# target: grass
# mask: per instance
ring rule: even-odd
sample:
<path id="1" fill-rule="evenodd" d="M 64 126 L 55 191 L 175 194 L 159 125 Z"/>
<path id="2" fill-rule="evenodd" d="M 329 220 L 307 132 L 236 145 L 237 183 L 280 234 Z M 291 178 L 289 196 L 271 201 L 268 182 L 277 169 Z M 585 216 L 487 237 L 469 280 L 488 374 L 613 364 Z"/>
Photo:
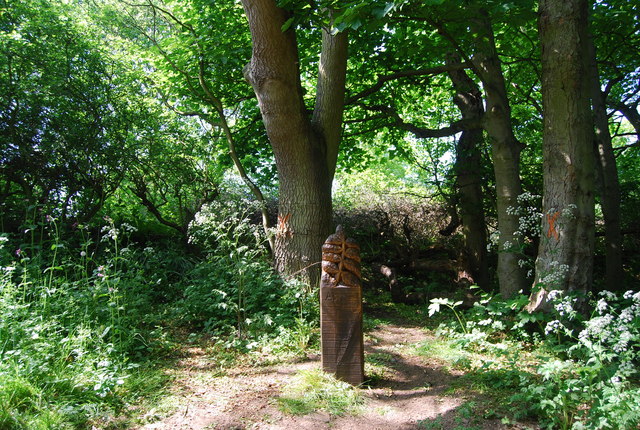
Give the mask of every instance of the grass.
<path id="1" fill-rule="evenodd" d="M 505 355 L 501 349 L 492 349 L 485 346 L 479 348 L 461 342 L 455 338 L 438 337 L 434 339 L 428 339 L 414 346 L 413 353 L 440 362 L 451 371 L 455 370 L 462 373 L 452 381 L 445 393 L 458 396 L 470 394 L 474 396 L 474 401 L 465 403 L 456 410 L 456 419 L 465 423 L 461 428 L 470 429 L 475 428 L 473 417 L 477 415 L 486 418 L 501 418 L 507 421 L 514 417 L 513 411 L 514 405 L 506 401 L 520 391 L 521 378 L 531 378 L 532 367 L 537 363 L 535 357 L 530 354 L 523 354 L 510 351 L 511 356 Z M 421 428 L 438 429 L 443 428 L 437 419 L 433 422 L 420 422 Z"/>
<path id="2" fill-rule="evenodd" d="M 360 413 L 364 400 L 358 389 L 345 382 L 337 380 L 332 376 L 320 370 L 306 370 L 298 373 L 292 382 L 284 388 L 282 396 L 278 398 L 278 407 L 285 413 L 295 415 L 305 415 L 317 411 L 324 411 L 332 415 L 340 416 L 347 414 L 354 415 Z"/>
<path id="3" fill-rule="evenodd" d="M 388 353 L 365 353 L 365 374 L 367 379 L 366 384 L 372 386 L 374 386 L 388 377 L 393 371 L 394 356 Z"/>
<path id="4" fill-rule="evenodd" d="M 439 360 L 448 366 L 452 368 L 464 370 L 473 367 L 474 363 L 477 363 L 482 360 L 482 356 L 473 353 L 461 347 L 451 340 L 439 338 L 440 339 L 428 339 L 414 346 L 413 354 Z"/>

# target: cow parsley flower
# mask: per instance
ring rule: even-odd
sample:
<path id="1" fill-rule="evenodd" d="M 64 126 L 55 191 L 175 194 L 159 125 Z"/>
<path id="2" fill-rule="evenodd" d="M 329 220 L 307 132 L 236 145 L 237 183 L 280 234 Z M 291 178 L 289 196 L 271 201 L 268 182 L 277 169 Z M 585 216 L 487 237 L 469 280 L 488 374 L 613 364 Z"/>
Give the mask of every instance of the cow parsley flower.
<path id="1" fill-rule="evenodd" d="M 558 320 L 555 320 L 548 322 L 545 328 L 545 334 L 549 335 L 550 334 L 559 332 L 563 327 L 562 323 Z"/>

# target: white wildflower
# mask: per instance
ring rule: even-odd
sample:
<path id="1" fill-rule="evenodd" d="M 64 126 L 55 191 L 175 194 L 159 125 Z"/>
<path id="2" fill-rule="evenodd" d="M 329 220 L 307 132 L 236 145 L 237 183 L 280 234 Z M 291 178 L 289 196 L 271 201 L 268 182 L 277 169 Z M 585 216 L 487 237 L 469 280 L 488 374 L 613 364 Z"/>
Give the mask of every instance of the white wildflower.
<path id="1" fill-rule="evenodd" d="M 634 362 L 627 361 L 623 361 L 619 366 L 617 373 L 625 376 L 630 375 L 636 372 L 637 371 L 636 366 L 632 363 Z"/>
<path id="2" fill-rule="evenodd" d="M 102 242 L 106 242 L 110 240 L 116 241 L 118 237 L 118 231 L 115 227 L 109 226 L 104 226 L 101 231 L 101 232 L 105 233 L 106 232 L 101 239 Z"/>
<path id="3" fill-rule="evenodd" d="M 548 292 L 548 299 L 551 300 L 555 300 L 563 295 L 563 291 L 561 290 L 552 290 Z"/>
<path id="4" fill-rule="evenodd" d="M 616 294 L 610 291 L 604 290 L 599 293 L 599 297 L 600 296 L 609 301 L 613 301 L 617 299 L 617 298 Z"/>
<path id="5" fill-rule="evenodd" d="M 591 348 L 593 344 L 590 339 L 589 329 L 584 329 L 579 333 L 578 338 L 579 341 L 588 348 Z"/>
<path id="6" fill-rule="evenodd" d="M 137 231 L 139 230 L 135 227 L 127 223 L 123 223 L 121 226 L 122 229 L 129 233 L 132 233 Z"/>
<path id="7" fill-rule="evenodd" d="M 619 319 L 624 323 L 629 323 L 634 319 L 635 315 L 634 309 L 635 308 L 631 307 L 630 308 L 626 308 L 622 310 L 619 316 Z"/>
<path id="8" fill-rule="evenodd" d="M 593 318 L 586 322 L 586 329 L 590 335 L 599 337 L 604 340 L 608 337 L 610 331 L 610 327 L 613 322 L 613 316 L 610 314 L 602 316 Z"/>
<path id="9" fill-rule="evenodd" d="M 613 347 L 614 352 L 619 353 L 626 351 L 628 346 L 628 342 L 632 340 L 632 336 L 630 332 L 626 331 L 622 331 L 620 334 L 619 338 L 615 345 Z"/>
<path id="10" fill-rule="evenodd" d="M 563 316 L 568 315 L 572 312 L 573 312 L 573 308 L 572 304 L 569 300 L 565 300 L 555 304 L 554 306 L 559 315 Z"/>
<path id="11" fill-rule="evenodd" d="M 548 322 L 545 328 L 545 334 L 557 333 L 558 332 L 562 329 L 563 325 L 562 324 L 559 320 L 555 320 Z"/>

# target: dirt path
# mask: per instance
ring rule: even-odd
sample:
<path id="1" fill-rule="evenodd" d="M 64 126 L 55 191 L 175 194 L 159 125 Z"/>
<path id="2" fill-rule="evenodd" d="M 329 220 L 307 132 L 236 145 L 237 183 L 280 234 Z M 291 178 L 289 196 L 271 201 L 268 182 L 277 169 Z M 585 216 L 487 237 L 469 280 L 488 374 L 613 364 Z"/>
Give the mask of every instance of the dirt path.
<path id="1" fill-rule="evenodd" d="M 227 371 L 223 377 L 211 373 L 213 367 L 201 350 L 193 349 L 188 357 L 180 362 L 179 377 L 173 387 L 175 404 L 179 405 L 173 414 L 160 421 L 140 427 L 139 429 L 184 430 L 207 429 L 381 429 L 488 429 L 522 428 L 502 425 L 499 420 L 485 420 L 475 411 L 471 413 L 463 405 L 474 398 L 445 393 L 450 384 L 458 375 L 445 370 L 441 363 L 411 354 L 408 347 L 426 338 L 427 334 L 420 328 L 404 325 L 386 324 L 365 336 L 365 351 L 368 358 L 384 365 L 382 375 L 378 375 L 372 387 L 362 389 L 366 404 L 361 415 L 336 417 L 322 411 L 303 416 L 289 416 L 278 410 L 276 400 L 282 389 L 299 370 L 320 367 L 319 357 L 313 357 L 306 361 L 266 367 L 250 367 Z"/>

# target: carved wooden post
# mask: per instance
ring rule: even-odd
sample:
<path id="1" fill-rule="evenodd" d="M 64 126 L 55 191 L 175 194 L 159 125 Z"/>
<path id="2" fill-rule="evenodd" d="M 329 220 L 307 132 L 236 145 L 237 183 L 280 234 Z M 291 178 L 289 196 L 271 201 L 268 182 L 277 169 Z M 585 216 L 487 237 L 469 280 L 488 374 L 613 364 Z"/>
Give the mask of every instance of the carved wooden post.
<path id="1" fill-rule="evenodd" d="M 320 286 L 322 363 L 323 370 L 334 374 L 337 378 L 354 385 L 360 385 L 364 380 L 364 356 L 362 322 L 362 296 L 359 247 L 352 239 L 347 239 L 341 227 L 337 226 L 336 233 L 329 236 L 322 247 L 322 274 Z"/>

